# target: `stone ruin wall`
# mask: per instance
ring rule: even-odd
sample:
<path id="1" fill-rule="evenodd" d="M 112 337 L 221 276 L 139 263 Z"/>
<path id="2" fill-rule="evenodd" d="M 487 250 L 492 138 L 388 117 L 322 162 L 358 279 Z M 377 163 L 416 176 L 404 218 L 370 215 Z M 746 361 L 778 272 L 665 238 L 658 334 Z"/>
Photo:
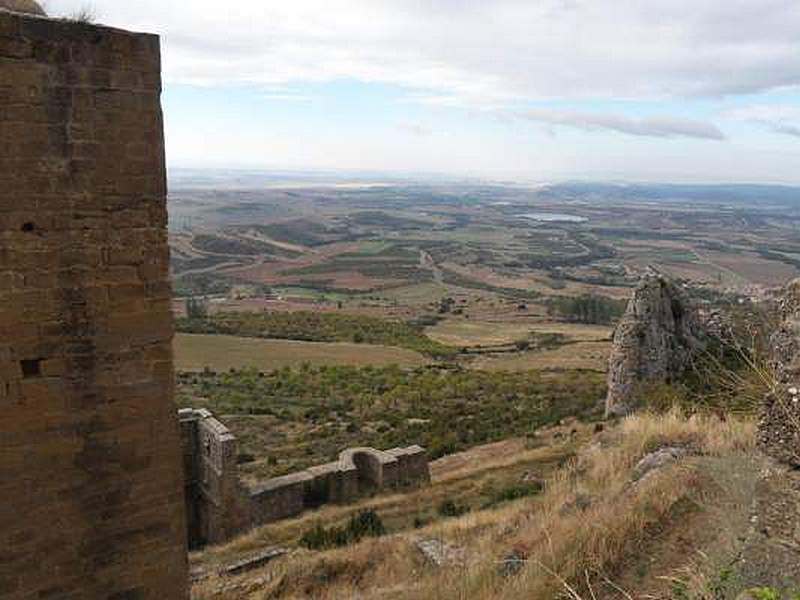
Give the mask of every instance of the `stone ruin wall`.
<path id="1" fill-rule="evenodd" d="M 231 538 L 236 533 L 246 528 L 250 518 L 246 497 L 246 492 L 239 482 L 236 461 L 237 456 L 235 438 L 224 425 L 207 410 L 184 409 L 179 412 L 179 419 L 183 454 L 185 497 L 189 546 L 196 547 L 209 543 L 218 543 Z"/>
<path id="2" fill-rule="evenodd" d="M 785 289 L 780 299 L 778 308 L 780 321 L 778 328 L 771 337 L 771 364 L 775 377 L 775 389 L 766 397 L 762 407 L 759 425 L 759 446 L 769 455 L 781 462 L 795 469 L 800 469 L 800 278 L 790 283 Z"/>
<path id="3" fill-rule="evenodd" d="M 186 489 L 186 508 L 189 524 L 189 545 L 193 547 L 223 542 L 248 528 L 273 522 L 301 514 L 305 510 L 330 503 L 345 504 L 377 491 L 430 483 L 430 472 L 426 450 L 418 446 L 381 451 L 370 448 L 348 449 L 341 453 L 338 461 L 313 467 L 300 472 L 267 480 L 252 486 L 245 486 L 240 482 L 236 460 L 236 440 L 229 430 L 207 410 L 182 409 L 179 413 L 180 417 Z"/>
<path id="4" fill-rule="evenodd" d="M 0 596 L 6 600 L 38 598 L 145 599 L 187 597 L 186 535 L 171 347 L 173 330 L 168 275 L 166 192 L 160 89 L 159 38 L 84 24 L 13 14 L 0 9 L 0 496 Z"/>

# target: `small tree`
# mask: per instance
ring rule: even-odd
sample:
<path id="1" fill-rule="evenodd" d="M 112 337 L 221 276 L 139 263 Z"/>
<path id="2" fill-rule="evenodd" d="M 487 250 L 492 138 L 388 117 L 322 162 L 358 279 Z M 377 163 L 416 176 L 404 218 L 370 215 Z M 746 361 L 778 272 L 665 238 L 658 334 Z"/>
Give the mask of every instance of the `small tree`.
<path id="1" fill-rule="evenodd" d="M 95 23 L 97 19 L 97 13 L 95 7 L 86 3 L 68 16 L 68 20 L 81 23 L 90 24 Z"/>
<path id="2" fill-rule="evenodd" d="M 189 319 L 204 319 L 208 317 L 208 308 L 207 303 L 204 299 L 193 297 L 186 298 L 185 306 L 186 314 Z"/>

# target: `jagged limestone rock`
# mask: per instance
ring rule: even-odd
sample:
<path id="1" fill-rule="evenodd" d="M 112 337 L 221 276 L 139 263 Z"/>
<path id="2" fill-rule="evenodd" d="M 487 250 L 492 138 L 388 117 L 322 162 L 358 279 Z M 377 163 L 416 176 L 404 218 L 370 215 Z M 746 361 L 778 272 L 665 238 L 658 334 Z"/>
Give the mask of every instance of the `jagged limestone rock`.
<path id="1" fill-rule="evenodd" d="M 6 9 L 15 12 L 43 16 L 47 16 L 40 4 L 34 0 L 0 0 L 0 9 Z"/>
<path id="2" fill-rule="evenodd" d="M 772 365 L 776 379 L 774 392 L 768 395 L 762 407 L 760 423 L 759 444 L 766 453 L 791 466 L 800 467 L 800 278 L 789 284 L 779 302 L 779 310 L 781 321 L 778 329 L 771 338 Z"/>
<path id="3" fill-rule="evenodd" d="M 633 409 L 633 395 L 638 385 L 647 382 L 669 382 L 681 377 L 690 365 L 695 352 L 702 347 L 698 317 L 683 290 L 663 275 L 649 272 L 641 281 L 633 293 L 625 313 L 615 332 L 612 352 L 609 360 L 608 389 L 606 401 L 606 416 L 623 416 Z"/>

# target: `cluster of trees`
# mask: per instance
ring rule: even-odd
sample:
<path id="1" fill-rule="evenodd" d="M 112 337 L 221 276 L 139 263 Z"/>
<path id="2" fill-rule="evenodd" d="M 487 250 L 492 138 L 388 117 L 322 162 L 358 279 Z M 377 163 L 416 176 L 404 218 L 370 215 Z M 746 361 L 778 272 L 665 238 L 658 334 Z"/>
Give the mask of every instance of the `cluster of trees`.
<path id="1" fill-rule="evenodd" d="M 200 298 L 192 296 L 187 298 L 185 301 L 185 309 L 188 319 L 194 320 L 207 318 L 208 314 L 208 307 L 207 302 L 204 298 Z"/>
<path id="2" fill-rule="evenodd" d="M 397 367 L 305 367 L 296 369 L 287 368 L 268 373 L 246 370 L 213 375 L 181 377 L 180 396 L 182 403 L 210 409 L 221 415 L 257 415 L 270 432 L 270 442 L 249 445 L 247 439 L 251 432 L 236 430 L 236 418 L 229 421 L 240 440 L 240 447 L 260 460 L 280 449 L 281 463 L 258 474 L 282 474 L 280 467 L 298 469 L 335 459 L 341 449 L 353 446 L 370 446 L 384 449 L 417 443 L 426 447 L 434 458 L 480 444 L 525 434 L 567 416 L 597 414 L 606 389 L 602 373 L 579 371 L 555 375 L 538 371 L 488 372 L 456 368 L 424 368 L 408 370 Z"/>
<path id="3" fill-rule="evenodd" d="M 421 327 L 406 323 L 356 315 L 302 311 L 298 312 L 240 312 L 222 313 L 207 317 L 191 315 L 177 320 L 178 331 L 185 333 L 225 334 L 240 336 L 322 342 L 347 342 L 385 345 L 406 348 L 437 358 L 448 358 L 458 354 L 458 349 L 436 342 L 425 335 Z"/>
<path id="4" fill-rule="evenodd" d="M 548 312 L 551 316 L 555 316 L 573 322 L 604 325 L 612 324 L 619 320 L 624 313 L 627 303 L 623 300 L 616 300 L 603 296 L 586 294 L 575 297 L 553 297 L 548 302 Z"/>

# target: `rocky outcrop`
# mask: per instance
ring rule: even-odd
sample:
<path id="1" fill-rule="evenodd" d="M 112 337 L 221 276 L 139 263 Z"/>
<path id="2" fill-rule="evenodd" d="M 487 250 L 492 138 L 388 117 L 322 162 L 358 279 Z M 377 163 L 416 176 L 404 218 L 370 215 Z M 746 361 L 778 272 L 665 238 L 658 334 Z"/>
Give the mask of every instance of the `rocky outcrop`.
<path id="1" fill-rule="evenodd" d="M 794 467 L 800 467 L 800 278 L 789 284 L 779 302 L 780 325 L 771 338 L 772 368 L 775 378 L 774 390 L 766 398 L 761 410 L 759 444 L 766 453 L 784 463 Z"/>
<path id="2" fill-rule="evenodd" d="M 606 401 L 606 416 L 619 416 L 629 413 L 633 408 L 633 396 L 637 386 L 644 382 L 669 382 L 681 377 L 690 365 L 695 352 L 703 347 L 698 317 L 683 290 L 663 275 L 650 273 L 643 278 L 634 292 L 623 317 L 615 332 L 612 352 L 609 360 L 608 389 Z"/>
<path id="3" fill-rule="evenodd" d="M 0 0 L 0 9 L 6 9 L 15 12 L 41 16 L 46 16 L 45 12 L 39 3 L 34 0 Z"/>

